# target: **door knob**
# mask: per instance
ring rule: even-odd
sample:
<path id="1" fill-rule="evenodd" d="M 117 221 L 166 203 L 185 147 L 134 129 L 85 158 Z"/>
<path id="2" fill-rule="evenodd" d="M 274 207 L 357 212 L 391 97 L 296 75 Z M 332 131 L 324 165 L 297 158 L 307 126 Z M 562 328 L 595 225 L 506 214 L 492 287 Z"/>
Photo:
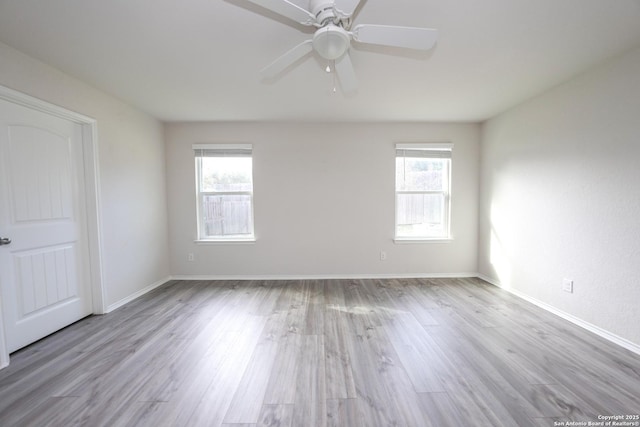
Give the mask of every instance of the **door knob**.
<path id="1" fill-rule="evenodd" d="M 11 239 L 7 238 L 0 238 L 0 246 L 3 245 L 9 245 L 11 243 Z"/>

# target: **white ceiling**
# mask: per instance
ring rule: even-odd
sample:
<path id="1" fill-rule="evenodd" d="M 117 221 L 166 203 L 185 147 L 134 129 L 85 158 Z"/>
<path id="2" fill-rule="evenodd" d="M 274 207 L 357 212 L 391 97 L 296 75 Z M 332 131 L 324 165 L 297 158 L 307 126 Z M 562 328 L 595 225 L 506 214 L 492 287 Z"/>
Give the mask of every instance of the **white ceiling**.
<path id="1" fill-rule="evenodd" d="M 288 49 L 310 37 L 313 31 L 242 0 L 0 0 L 0 41 L 118 97 L 164 121 L 191 120 L 414 121 L 482 121 L 607 59 L 640 46 L 640 0 L 363 0 L 354 24 L 365 23 L 438 28 L 439 44 L 427 54 L 381 48 L 354 46 L 351 51 L 360 86 L 358 94 L 351 97 L 331 93 L 332 77 L 323 71 L 325 64 L 312 55 L 274 82 L 266 84 L 259 81 L 258 71 Z M 307 0 L 290 0 L 307 9 Z"/>

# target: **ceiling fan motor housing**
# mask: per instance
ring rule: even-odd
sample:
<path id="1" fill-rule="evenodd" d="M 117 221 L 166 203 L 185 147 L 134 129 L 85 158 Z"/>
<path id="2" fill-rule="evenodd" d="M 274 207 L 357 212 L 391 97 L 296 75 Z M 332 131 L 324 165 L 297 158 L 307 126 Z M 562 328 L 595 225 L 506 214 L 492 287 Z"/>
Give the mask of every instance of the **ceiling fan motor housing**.
<path id="1" fill-rule="evenodd" d="M 350 37 L 347 31 L 340 27 L 329 23 L 328 25 L 316 31 L 313 37 L 313 47 L 319 55 L 328 60 L 335 60 L 343 56 L 348 49 L 350 44 Z"/>
<path id="2" fill-rule="evenodd" d="M 316 16 L 316 22 L 320 25 L 322 25 L 329 20 L 333 21 L 336 17 L 333 1 L 321 0 L 310 0 L 309 5 L 309 9 L 312 14 Z"/>

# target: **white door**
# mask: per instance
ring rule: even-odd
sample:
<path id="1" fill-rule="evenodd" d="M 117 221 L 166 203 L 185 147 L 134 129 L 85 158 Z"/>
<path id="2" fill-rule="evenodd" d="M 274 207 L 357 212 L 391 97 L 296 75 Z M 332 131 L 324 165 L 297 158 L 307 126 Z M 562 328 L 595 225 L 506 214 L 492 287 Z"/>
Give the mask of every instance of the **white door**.
<path id="1" fill-rule="evenodd" d="M 72 323 L 90 314 L 92 310 L 88 264 L 88 242 L 87 238 L 84 193 L 82 127 L 77 123 L 4 101 L 0 99 L 0 239 L 0 281 L 1 309 L 5 328 L 7 351 L 12 352 Z"/>

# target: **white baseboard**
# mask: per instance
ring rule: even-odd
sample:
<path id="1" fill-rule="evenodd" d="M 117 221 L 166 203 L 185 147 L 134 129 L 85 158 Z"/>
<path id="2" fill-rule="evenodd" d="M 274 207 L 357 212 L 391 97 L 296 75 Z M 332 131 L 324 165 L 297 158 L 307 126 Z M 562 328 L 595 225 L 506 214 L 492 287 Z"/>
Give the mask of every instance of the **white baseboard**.
<path id="1" fill-rule="evenodd" d="M 478 273 L 418 273 L 396 274 L 330 274 L 308 275 L 177 275 L 171 276 L 172 280 L 263 280 L 321 280 L 376 279 L 421 278 L 461 278 L 478 277 Z"/>
<path id="2" fill-rule="evenodd" d="M 147 293 L 171 280 L 171 276 L 168 276 L 156 282 L 155 282 L 148 286 L 108 306 L 107 307 L 105 314 L 110 312 L 134 300 Z"/>
<path id="3" fill-rule="evenodd" d="M 556 308 L 546 303 L 536 299 L 516 290 L 503 287 L 499 281 L 482 274 L 477 274 L 477 277 L 512 294 L 545 310 L 589 331 L 603 338 L 628 350 L 640 355 L 640 345 L 630 341 L 570 314 Z"/>

